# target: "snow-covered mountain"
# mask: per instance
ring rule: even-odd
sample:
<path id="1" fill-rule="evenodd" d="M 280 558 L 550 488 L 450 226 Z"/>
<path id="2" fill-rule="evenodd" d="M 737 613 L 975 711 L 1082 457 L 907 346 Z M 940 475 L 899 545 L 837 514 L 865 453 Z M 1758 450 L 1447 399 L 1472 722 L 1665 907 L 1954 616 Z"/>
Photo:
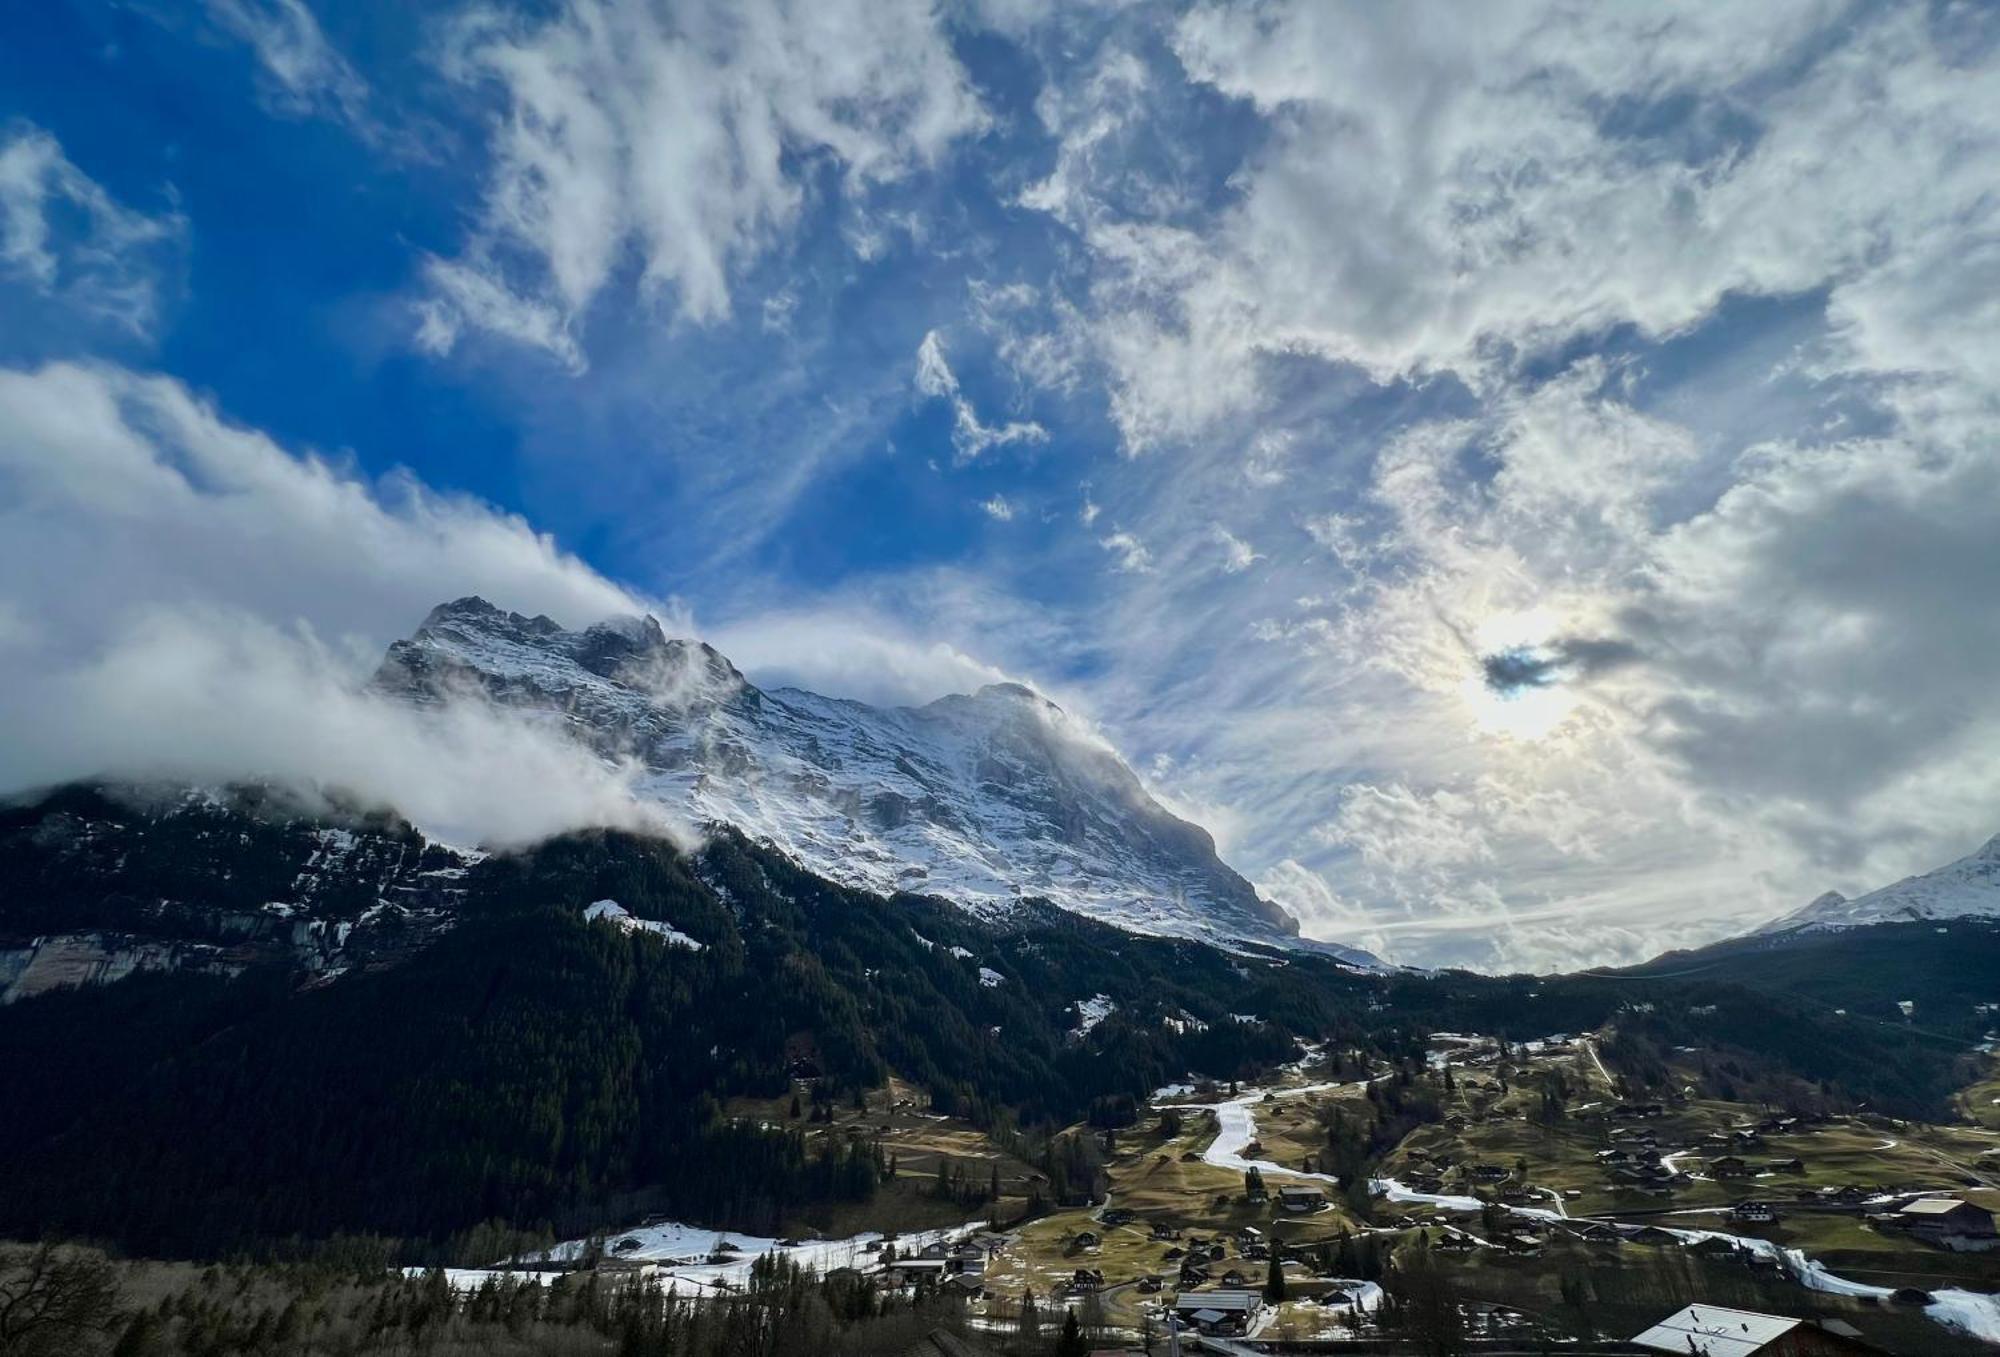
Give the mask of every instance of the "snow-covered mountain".
<path id="1" fill-rule="evenodd" d="M 1994 837 L 1972 854 L 1926 874 L 1913 876 L 1850 900 L 1832 891 L 1757 930 L 1760 934 L 1853 927 L 1881 923 L 1967 918 L 2000 918 L 2000 836 Z"/>
<path id="2" fill-rule="evenodd" d="M 1003 683 L 917 707 L 883 708 L 787 688 L 762 691 L 704 642 L 668 638 L 651 617 L 615 618 L 575 632 L 468 597 L 436 608 L 410 639 L 393 644 L 376 678 L 378 686 L 427 705 L 467 691 L 565 723 L 573 734 L 607 755 L 638 760 L 643 793 L 699 823 L 726 822 L 834 881 L 871 890 L 932 893 L 991 917 L 1032 896 L 1132 930 L 1224 942 L 1244 940 L 1324 948 L 1363 964 L 1378 964 L 1367 953 L 1300 941 L 1295 921 L 1217 857 L 1210 834 L 1159 806 L 1113 750 L 1050 702 L 1021 686 Z"/>

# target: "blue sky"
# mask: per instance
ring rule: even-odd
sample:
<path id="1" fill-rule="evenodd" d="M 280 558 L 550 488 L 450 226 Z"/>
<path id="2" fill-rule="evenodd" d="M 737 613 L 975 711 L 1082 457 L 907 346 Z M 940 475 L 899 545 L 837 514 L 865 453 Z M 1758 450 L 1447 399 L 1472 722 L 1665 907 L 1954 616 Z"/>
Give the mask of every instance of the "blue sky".
<path id="1" fill-rule="evenodd" d="M 348 679 L 437 600 L 462 591 L 569 620 L 638 605 L 713 639 L 757 677 L 881 701 L 919 701 L 1005 675 L 1031 682 L 1098 724 L 1163 797 L 1215 830 L 1229 860 L 1322 933 L 1412 961 L 1541 966 L 1633 957 L 1735 931 L 1830 887 L 1860 889 L 1956 855 L 2000 827 L 1995 406 L 2000 330 L 2000 25 L 1979 5 L 1396 6 L 591 0 L 404 4 L 142 0 L 29 7 L 0 20 L 0 481 L 8 491 L 0 675 L 41 699 L 0 773 L 16 783 L 187 754 L 160 732 L 201 693 L 298 730 L 284 703 Z M 162 651 L 204 658 L 150 684 Z"/>

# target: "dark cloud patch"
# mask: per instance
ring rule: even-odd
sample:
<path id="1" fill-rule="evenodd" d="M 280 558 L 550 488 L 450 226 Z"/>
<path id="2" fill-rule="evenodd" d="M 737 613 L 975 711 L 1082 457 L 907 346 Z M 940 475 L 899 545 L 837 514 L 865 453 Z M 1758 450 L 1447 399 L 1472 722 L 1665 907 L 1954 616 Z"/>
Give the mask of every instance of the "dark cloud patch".
<path id="1" fill-rule="evenodd" d="M 1561 659 L 1552 651 L 1539 647 L 1517 647 L 1483 656 L 1481 662 L 1487 687 L 1503 694 L 1512 694 L 1526 689 L 1550 686 L 1562 677 Z"/>
<path id="2" fill-rule="evenodd" d="M 1627 642 L 1597 638 L 1567 638 L 1544 645 L 1514 647 L 1479 657 L 1486 685 L 1498 694 L 1511 695 L 1530 689 L 1546 687 L 1569 680 L 1587 678 L 1630 662 L 1637 657 L 1637 650 Z"/>

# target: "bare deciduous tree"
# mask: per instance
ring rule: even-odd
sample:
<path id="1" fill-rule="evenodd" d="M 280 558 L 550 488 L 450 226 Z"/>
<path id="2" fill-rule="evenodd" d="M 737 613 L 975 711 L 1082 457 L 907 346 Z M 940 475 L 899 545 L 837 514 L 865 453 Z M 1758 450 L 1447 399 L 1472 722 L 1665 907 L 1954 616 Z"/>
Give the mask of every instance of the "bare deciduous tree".
<path id="1" fill-rule="evenodd" d="M 38 1357 L 75 1354 L 89 1349 L 116 1324 L 118 1291 L 110 1265 L 99 1255 L 43 1243 L 22 1259 L 11 1260 L 0 1273 L 0 1355 L 7 1357 Z"/>

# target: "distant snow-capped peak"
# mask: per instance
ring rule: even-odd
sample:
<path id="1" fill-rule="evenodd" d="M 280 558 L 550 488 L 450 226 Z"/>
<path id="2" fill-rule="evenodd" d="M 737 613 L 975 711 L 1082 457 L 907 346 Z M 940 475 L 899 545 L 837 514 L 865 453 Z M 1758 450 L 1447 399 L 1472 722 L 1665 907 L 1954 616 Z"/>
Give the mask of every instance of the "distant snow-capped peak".
<path id="1" fill-rule="evenodd" d="M 1852 899 L 1832 891 L 1757 930 L 1760 935 L 1806 929 L 1844 928 L 1878 923 L 1970 918 L 2000 918 L 2000 836 L 1995 836 L 1971 854 L 1926 874 L 1913 876 Z"/>
<path id="2" fill-rule="evenodd" d="M 1359 965 L 1379 965 L 1367 952 L 1300 941 L 1295 921 L 1218 858 L 1210 834 L 1162 808 L 1113 750 L 1047 699 L 1019 684 L 1001 683 L 915 707 L 884 708 L 788 688 L 761 690 L 705 643 L 668 637 L 651 617 L 610 619 L 576 632 L 468 597 L 434 609 L 411 639 L 392 644 L 376 679 L 378 686 L 426 705 L 469 691 L 564 723 L 576 737 L 600 751 L 642 764 L 641 793 L 699 822 L 730 824 L 835 881 L 884 893 L 901 890 L 938 895 L 987 916 L 1003 915 L 1031 897 L 1136 931 L 1222 942 L 1251 941 L 1323 948 Z"/>

